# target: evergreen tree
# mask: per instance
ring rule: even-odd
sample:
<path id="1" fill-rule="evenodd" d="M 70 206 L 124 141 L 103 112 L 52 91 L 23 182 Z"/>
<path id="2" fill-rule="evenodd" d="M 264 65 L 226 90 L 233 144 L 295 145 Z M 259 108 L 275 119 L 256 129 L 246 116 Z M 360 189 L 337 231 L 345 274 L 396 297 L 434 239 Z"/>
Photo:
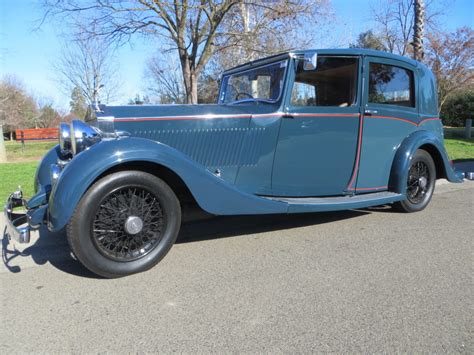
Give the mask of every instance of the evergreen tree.
<path id="1" fill-rule="evenodd" d="M 86 100 L 79 87 L 75 87 L 72 92 L 71 95 L 70 107 L 71 113 L 75 114 L 78 118 L 83 119 L 85 118 L 87 110 L 87 107 Z"/>
<path id="2" fill-rule="evenodd" d="M 387 50 L 383 42 L 382 38 L 381 38 L 375 34 L 374 34 L 372 30 L 368 30 L 368 31 L 360 33 L 356 42 L 351 44 L 350 47 L 353 48 L 362 48 L 378 50 L 385 51 Z"/>

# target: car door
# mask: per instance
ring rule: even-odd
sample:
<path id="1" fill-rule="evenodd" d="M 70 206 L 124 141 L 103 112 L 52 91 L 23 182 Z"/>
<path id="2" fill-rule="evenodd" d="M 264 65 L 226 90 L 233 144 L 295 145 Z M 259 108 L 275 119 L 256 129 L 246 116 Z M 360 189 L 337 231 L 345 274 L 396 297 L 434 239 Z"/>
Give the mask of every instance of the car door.
<path id="1" fill-rule="evenodd" d="M 359 172 L 357 179 L 349 188 L 358 193 L 366 193 L 387 190 L 388 186 L 391 168 L 397 148 L 406 137 L 417 128 L 419 117 L 416 97 L 418 82 L 415 66 L 406 61 L 369 56 L 364 58 L 364 94 L 363 101 L 364 111 Z"/>
<path id="2" fill-rule="evenodd" d="M 305 70 L 303 59 L 295 59 L 292 63 L 286 100 L 285 114 L 282 118 L 276 150 L 272 176 L 272 193 L 276 196 L 335 196 L 343 194 L 353 174 L 355 164 L 360 121 L 360 98 L 357 94 L 360 90 L 359 76 L 360 66 L 359 56 L 331 56 L 321 55 L 317 58 L 315 70 Z"/>

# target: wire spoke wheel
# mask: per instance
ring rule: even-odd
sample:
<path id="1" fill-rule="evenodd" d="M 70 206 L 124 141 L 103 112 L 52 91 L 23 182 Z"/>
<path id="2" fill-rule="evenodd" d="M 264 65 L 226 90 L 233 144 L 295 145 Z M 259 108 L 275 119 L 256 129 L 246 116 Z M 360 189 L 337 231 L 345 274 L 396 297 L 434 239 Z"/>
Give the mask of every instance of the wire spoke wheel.
<path id="1" fill-rule="evenodd" d="M 181 226 L 181 208 L 179 199 L 169 185 L 157 176 L 142 171 L 132 170 L 124 170 L 108 174 L 93 184 L 81 199 L 70 220 L 67 227 L 67 238 L 72 251 L 78 260 L 88 269 L 98 275 L 108 278 L 120 277 L 148 270 L 160 262 L 170 250 L 175 242 Z"/>
<path id="2" fill-rule="evenodd" d="M 104 197 L 99 206 L 92 224 L 92 239 L 100 253 L 113 260 L 126 262 L 136 260 L 146 255 L 160 243 L 164 226 L 164 217 L 162 207 L 153 193 L 145 188 L 132 186 L 126 186 L 113 191 Z"/>
<path id="3" fill-rule="evenodd" d="M 394 208 L 399 211 L 408 213 L 421 211 L 428 205 L 432 198 L 436 182 L 436 167 L 433 159 L 429 153 L 422 149 L 418 149 L 413 155 L 407 172 L 405 199 L 394 203 Z"/>
<path id="4" fill-rule="evenodd" d="M 411 166 L 409 171 L 407 185 L 407 197 L 410 202 L 414 204 L 418 204 L 422 202 L 426 197 L 427 193 L 430 189 L 430 180 L 431 182 L 430 170 L 427 164 L 423 161 L 418 161 Z"/>

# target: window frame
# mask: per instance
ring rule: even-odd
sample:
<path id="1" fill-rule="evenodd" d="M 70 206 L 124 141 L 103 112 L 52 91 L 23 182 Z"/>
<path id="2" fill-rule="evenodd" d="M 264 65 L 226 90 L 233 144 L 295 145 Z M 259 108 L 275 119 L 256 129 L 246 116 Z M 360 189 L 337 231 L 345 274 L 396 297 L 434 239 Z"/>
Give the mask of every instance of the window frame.
<path id="1" fill-rule="evenodd" d="M 218 99 L 217 100 L 217 104 L 224 105 L 233 105 L 236 103 L 230 102 L 224 102 L 227 92 L 224 92 L 224 88 L 227 84 L 230 77 L 234 75 L 240 75 L 253 70 L 262 68 L 274 65 L 280 63 L 286 63 L 284 68 L 283 77 L 282 89 L 281 89 L 278 97 L 274 100 L 269 100 L 269 104 L 273 104 L 272 105 L 280 103 L 284 95 L 287 79 L 289 64 L 289 58 L 284 58 L 260 65 L 256 65 L 247 69 L 226 74 L 222 76 Z"/>
<path id="2" fill-rule="evenodd" d="M 367 100 L 368 104 L 384 105 L 388 105 L 401 107 L 406 108 L 416 108 L 416 102 L 417 97 L 415 87 L 415 72 L 412 70 L 403 67 L 399 65 L 394 65 L 383 63 L 375 62 L 373 61 L 369 61 L 368 66 L 368 84 L 367 91 L 368 89 L 367 96 Z M 408 75 L 409 79 L 408 89 L 409 93 L 409 99 L 410 105 L 402 105 L 395 102 L 391 103 L 383 102 L 375 102 L 369 101 L 370 90 L 370 86 L 371 68 L 372 65 L 376 65 L 394 68 L 405 71 Z"/>
<path id="3" fill-rule="evenodd" d="M 292 64 L 291 77 L 288 81 L 289 85 L 287 91 L 286 105 L 291 111 L 296 110 L 316 110 L 319 112 L 330 112 L 342 110 L 345 111 L 352 111 L 356 108 L 360 107 L 361 94 L 362 74 L 363 58 L 359 55 L 348 55 L 326 54 L 321 54 L 317 57 L 345 58 L 355 59 L 357 67 L 355 83 L 354 84 L 355 96 L 352 104 L 344 107 L 336 106 L 328 106 L 306 105 L 294 105 L 291 100 L 293 90 L 295 83 L 297 65 L 297 61 L 302 59 L 297 57 L 292 60 Z"/>
<path id="4" fill-rule="evenodd" d="M 402 110 L 413 113 L 418 113 L 419 107 L 418 99 L 419 93 L 418 89 L 419 83 L 417 67 L 401 60 L 392 59 L 372 56 L 366 56 L 364 60 L 363 75 L 364 79 L 363 98 L 364 107 L 370 107 L 377 108 L 381 110 L 385 109 L 392 110 Z M 412 72 L 413 76 L 413 84 L 414 106 L 406 106 L 394 104 L 379 103 L 369 102 L 369 94 L 370 64 L 373 63 L 398 67 Z"/>

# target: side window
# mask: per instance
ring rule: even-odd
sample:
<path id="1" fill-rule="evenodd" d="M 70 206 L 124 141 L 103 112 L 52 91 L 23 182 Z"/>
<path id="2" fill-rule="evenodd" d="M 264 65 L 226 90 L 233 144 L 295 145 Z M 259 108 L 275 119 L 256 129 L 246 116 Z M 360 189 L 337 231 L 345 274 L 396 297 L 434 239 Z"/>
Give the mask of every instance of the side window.
<path id="1" fill-rule="evenodd" d="M 408 107 L 415 107 L 414 86 L 414 75 L 412 71 L 399 67 L 376 63 L 370 63 L 369 72 L 369 92 L 368 101 L 371 103 L 396 105 Z"/>
<path id="2" fill-rule="evenodd" d="M 292 106 L 327 106 L 346 107 L 354 104 L 356 97 L 357 85 L 358 59 L 349 57 L 339 57 L 319 56 L 317 60 L 317 65 L 315 70 L 304 70 L 302 61 L 298 62 L 296 70 L 295 80 L 292 91 L 291 102 Z"/>
<path id="3" fill-rule="evenodd" d="M 291 101 L 292 105 L 297 106 L 316 106 L 316 90 L 314 85 L 309 84 L 301 82 L 295 82 L 293 88 L 292 92 Z"/>

